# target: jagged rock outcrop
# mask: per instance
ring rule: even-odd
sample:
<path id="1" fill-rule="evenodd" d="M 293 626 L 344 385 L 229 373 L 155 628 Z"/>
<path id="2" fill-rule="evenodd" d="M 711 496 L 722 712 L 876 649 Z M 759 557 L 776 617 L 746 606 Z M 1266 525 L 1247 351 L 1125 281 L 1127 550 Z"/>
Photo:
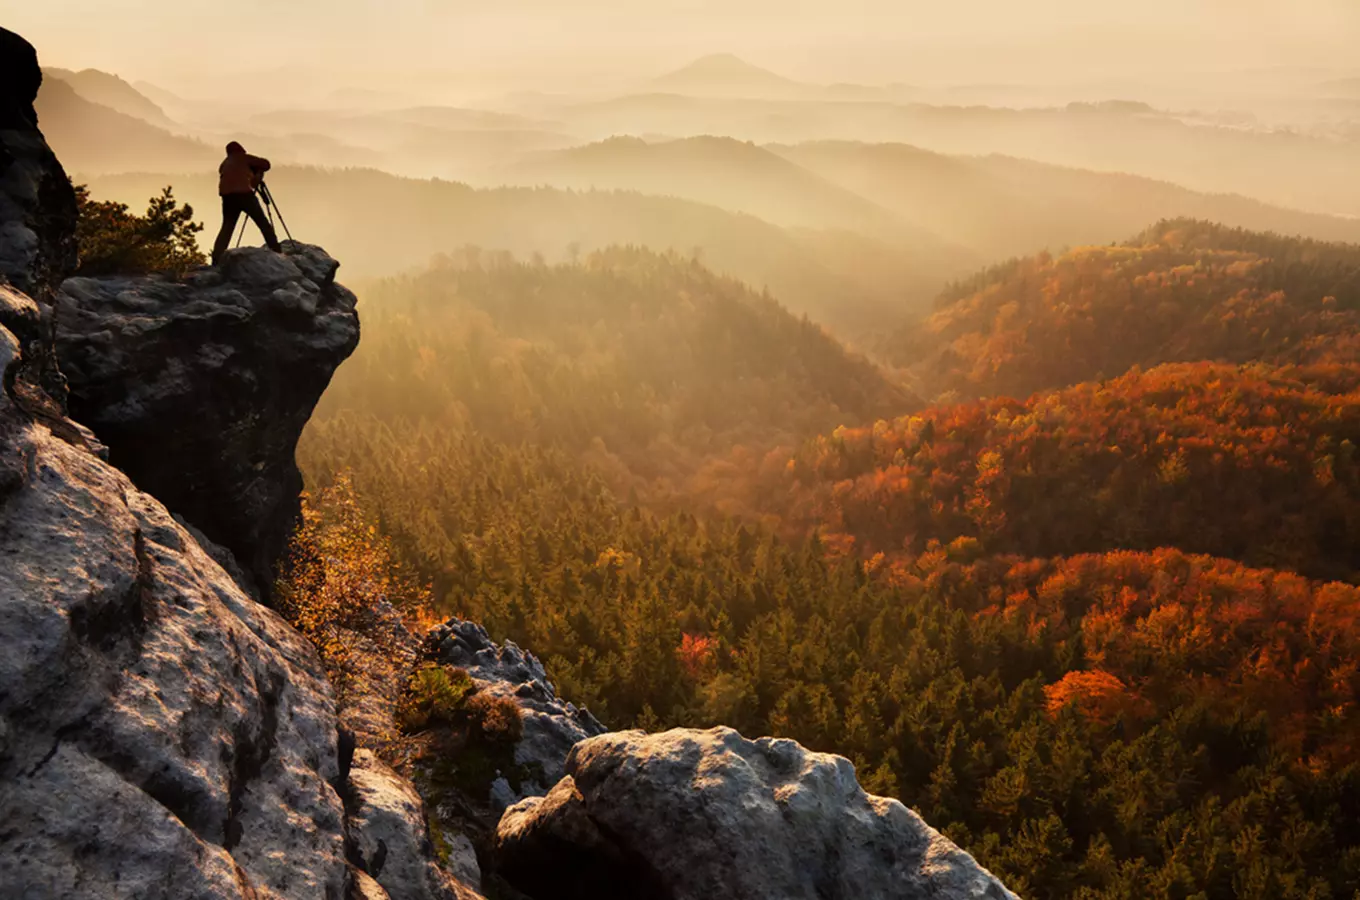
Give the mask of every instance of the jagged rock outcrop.
<path id="1" fill-rule="evenodd" d="M 311 647 L 276 615 L 249 599 L 162 505 L 89 451 L 65 441 L 0 395 L 0 769 L 0 881 L 7 896 L 82 898 L 340 898 L 347 882 L 342 805 L 332 782 L 339 777 L 334 700 Z M 20 352 L 11 333 L 0 330 L 0 363 Z"/>
<path id="2" fill-rule="evenodd" d="M 42 78 L 34 48 L 20 36 L 0 27 L 0 282 L 8 281 L 20 291 L 41 300 L 52 286 L 76 267 L 75 223 L 77 216 L 75 195 L 68 177 L 41 134 L 33 106 Z"/>
<path id="3" fill-rule="evenodd" d="M 498 646 L 481 625 L 455 618 L 435 627 L 427 637 L 427 645 L 438 662 L 466 669 L 480 692 L 509 699 L 520 709 L 524 733 L 515 747 L 514 760 L 524 776 L 512 778 L 506 773 L 491 783 L 489 801 L 498 811 L 524 797 L 543 795 L 564 776 L 568 752 L 580 741 L 606 732 L 606 728 L 587 710 L 559 698 L 540 661 L 510 641 Z"/>
<path id="4" fill-rule="evenodd" d="M 71 416 L 89 426 L 110 449 L 111 462 L 215 542 L 229 549 L 261 590 L 267 590 L 297 518 L 302 479 L 294 458 L 298 438 L 337 366 L 353 352 L 360 337 L 355 295 L 334 281 L 338 263 L 317 247 L 288 241 L 283 255 L 255 248 L 229 251 L 220 269 L 201 268 L 180 281 L 159 277 L 68 278 L 57 295 L 57 355 L 70 386 Z"/>
<path id="5" fill-rule="evenodd" d="M 868 795 L 859 787 L 852 764 L 844 758 L 807 751 L 792 740 L 747 740 L 729 728 L 704 731 L 678 730 L 652 735 L 636 732 L 612 733 L 577 744 L 567 760 L 567 775 L 546 797 L 526 800 L 508 810 L 499 824 L 497 854 L 501 874 L 535 898 L 640 897 L 691 900 L 722 897 L 744 900 L 1016 900 L 993 876 L 898 801 Z"/>
<path id="6" fill-rule="evenodd" d="M 366 749 L 355 755 L 347 799 L 349 837 L 363 869 L 395 900 L 474 900 L 480 887 L 480 870 L 471 844 L 459 836 L 437 835 L 443 851 L 436 851 L 435 838 L 429 832 L 423 801 L 412 785 Z M 444 856 L 442 867 L 435 859 Z"/>

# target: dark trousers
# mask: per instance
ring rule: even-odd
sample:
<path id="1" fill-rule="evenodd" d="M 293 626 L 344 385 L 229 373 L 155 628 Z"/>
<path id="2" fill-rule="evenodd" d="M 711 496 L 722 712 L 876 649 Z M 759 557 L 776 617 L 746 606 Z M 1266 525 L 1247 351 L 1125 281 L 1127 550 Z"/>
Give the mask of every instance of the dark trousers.
<path id="1" fill-rule="evenodd" d="M 267 218 L 257 196 L 253 193 L 245 194 L 230 194 L 222 196 L 223 223 L 213 248 L 212 260 L 214 265 L 218 263 L 222 255 L 228 248 L 240 216 L 244 213 L 258 227 L 270 249 L 278 252 L 281 248 L 274 229 Z"/>

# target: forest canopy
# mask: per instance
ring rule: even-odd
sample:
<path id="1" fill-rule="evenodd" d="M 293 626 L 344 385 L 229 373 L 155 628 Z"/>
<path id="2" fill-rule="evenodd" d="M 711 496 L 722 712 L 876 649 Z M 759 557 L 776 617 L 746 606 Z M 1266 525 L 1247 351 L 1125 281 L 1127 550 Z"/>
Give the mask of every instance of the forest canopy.
<path id="1" fill-rule="evenodd" d="M 559 266 L 464 250 L 419 275 L 382 282 L 364 294 L 366 340 L 337 378 L 299 448 L 311 485 L 353 485 L 360 509 L 441 610 L 469 616 L 542 655 L 561 692 L 614 727 L 730 724 L 748 734 L 777 734 L 851 757 L 867 790 L 903 798 L 1024 896 L 1046 900 L 1354 898 L 1360 890 L 1360 658 L 1356 442 L 1360 441 L 1360 362 L 1352 358 L 1359 249 L 1168 222 L 1124 245 L 1016 261 L 945 294 L 919 342 L 937 348 L 915 368 L 921 383 L 957 391 L 954 401 L 924 407 L 896 377 L 758 293 L 679 256 L 616 248 Z"/>
<path id="2" fill-rule="evenodd" d="M 900 364 L 913 366 L 931 394 L 1027 396 L 1037 391 L 1116 376 L 1133 367 L 1202 360 L 1283 363 L 1360 362 L 1360 247 L 1250 232 L 1197 221 L 1166 221 L 1119 246 L 1078 248 L 1058 256 L 1046 253 L 996 266 L 943 292 L 925 326 L 900 333 L 890 350 Z"/>

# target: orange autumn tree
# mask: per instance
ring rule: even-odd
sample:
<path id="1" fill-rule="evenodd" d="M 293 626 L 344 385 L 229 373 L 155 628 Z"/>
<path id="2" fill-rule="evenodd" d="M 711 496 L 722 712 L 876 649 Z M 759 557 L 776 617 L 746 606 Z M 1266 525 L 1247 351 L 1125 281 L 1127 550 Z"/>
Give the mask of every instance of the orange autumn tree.
<path id="1" fill-rule="evenodd" d="M 1136 713 L 1140 706 L 1138 699 L 1117 676 L 1101 670 L 1068 672 L 1059 682 L 1044 688 L 1049 715 L 1056 715 L 1069 705 L 1076 705 L 1091 721 L 1104 725 L 1108 725 L 1122 716 Z"/>
<path id="2" fill-rule="evenodd" d="M 312 495 L 304 495 L 302 516 L 275 590 L 275 606 L 317 649 L 329 677 L 342 699 L 373 681 L 389 678 L 409 664 L 412 645 L 407 628 L 419 630 L 431 624 L 428 592 L 396 559 L 390 540 L 380 534 L 359 506 L 348 474 L 340 474 L 332 485 Z"/>

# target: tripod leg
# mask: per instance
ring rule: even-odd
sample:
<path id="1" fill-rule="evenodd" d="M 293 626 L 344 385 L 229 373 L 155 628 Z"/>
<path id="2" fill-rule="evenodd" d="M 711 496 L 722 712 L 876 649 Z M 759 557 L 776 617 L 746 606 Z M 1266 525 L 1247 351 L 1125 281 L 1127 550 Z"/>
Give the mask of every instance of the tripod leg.
<path id="1" fill-rule="evenodd" d="M 242 216 L 243 221 L 236 241 L 236 248 L 239 248 L 243 240 L 244 234 L 249 218 L 248 216 Z"/>
<path id="2" fill-rule="evenodd" d="M 272 225 L 274 213 L 277 213 L 279 224 L 282 225 L 284 232 L 289 240 L 294 240 L 283 216 L 281 212 L 277 207 L 271 192 L 266 187 L 265 189 L 268 202 L 267 207 L 270 211 L 270 219 Z"/>

